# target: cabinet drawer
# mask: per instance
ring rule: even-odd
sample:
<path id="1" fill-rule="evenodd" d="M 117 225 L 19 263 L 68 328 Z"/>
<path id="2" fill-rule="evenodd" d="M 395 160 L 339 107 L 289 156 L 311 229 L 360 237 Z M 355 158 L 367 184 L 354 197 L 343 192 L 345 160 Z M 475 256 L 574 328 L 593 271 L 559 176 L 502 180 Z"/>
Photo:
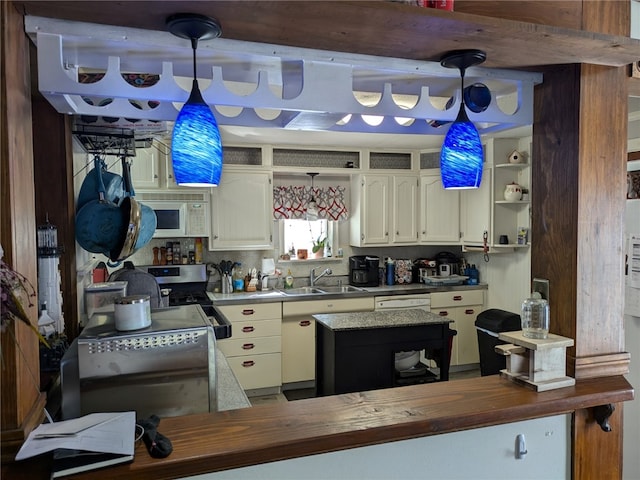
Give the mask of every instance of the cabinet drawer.
<path id="1" fill-rule="evenodd" d="M 466 291 L 435 292 L 431 293 L 431 307 L 432 311 L 438 308 L 445 307 L 454 307 L 470 305 L 484 305 L 484 290 L 468 290 Z"/>
<path id="2" fill-rule="evenodd" d="M 431 312 L 437 315 L 442 317 L 446 317 L 450 318 L 455 317 L 456 320 L 465 319 L 469 319 L 474 326 L 477 315 L 482 311 L 482 305 L 468 305 L 460 308 L 452 307 L 451 306 L 445 307 L 441 307 L 431 308 Z M 450 328 L 455 328 L 454 326 L 450 325 Z"/>
<path id="3" fill-rule="evenodd" d="M 241 339 L 230 338 L 219 341 L 217 345 L 227 358 L 232 357 L 249 355 L 281 352 L 281 336 L 271 336 L 269 337 L 261 337 Z"/>
<path id="4" fill-rule="evenodd" d="M 374 311 L 374 297 L 361 297 L 360 298 L 338 299 L 313 300 L 296 302 L 283 302 L 283 317 L 306 315 L 311 315 L 317 313 L 337 313 L 361 311 Z"/>
<path id="5" fill-rule="evenodd" d="M 242 320 L 261 320 L 266 319 L 281 318 L 282 312 L 282 305 L 279 301 L 278 303 L 266 303 L 244 304 L 217 306 L 217 308 L 233 323 Z"/>
<path id="6" fill-rule="evenodd" d="M 243 356 L 228 358 L 228 362 L 233 372 L 244 390 L 272 387 L 282 385 L 281 368 L 281 353 L 270 353 L 268 354 Z"/>
<path id="7" fill-rule="evenodd" d="M 269 320 L 260 320 L 232 321 L 232 335 L 231 339 L 242 339 L 258 337 L 275 336 L 281 336 L 281 319 L 271 319 Z"/>

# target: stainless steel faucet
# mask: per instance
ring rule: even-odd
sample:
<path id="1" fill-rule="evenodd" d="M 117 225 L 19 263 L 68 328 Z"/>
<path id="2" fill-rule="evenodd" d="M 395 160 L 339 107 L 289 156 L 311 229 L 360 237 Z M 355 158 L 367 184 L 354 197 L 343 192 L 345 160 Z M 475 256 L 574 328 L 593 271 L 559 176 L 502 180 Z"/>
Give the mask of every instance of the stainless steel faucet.
<path id="1" fill-rule="evenodd" d="M 326 269 L 321 273 L 317 276 L 315 276 L 315 268 L 310 269 L 310 286 L 314 286 L 316 281 L 323 277 L 323 276 L 330 275 L 332 274 L 332 270 L 329 268 Z"/>

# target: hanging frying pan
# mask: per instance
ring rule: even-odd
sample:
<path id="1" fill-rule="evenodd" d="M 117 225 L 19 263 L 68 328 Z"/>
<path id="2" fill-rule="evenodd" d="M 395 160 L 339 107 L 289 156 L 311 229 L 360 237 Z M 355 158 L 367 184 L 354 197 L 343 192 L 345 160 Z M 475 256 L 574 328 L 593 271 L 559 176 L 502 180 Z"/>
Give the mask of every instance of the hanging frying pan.
<path id="1" fill-rule="evenodd" d="M 123 178 L 119 175 L 107 171 L 105 162 L 96 154 L 94 157 L 94 167 L 86 176 L 81 186 L 76 205 L 76 214 L 87 203 L 96 199 L 96 193 L 98 190 L 98 174 L 102 175 L 102 180 L 105 192 L 104 193 L 105 199 L 114 204 L 118 205 L 125 194 L 125 190 Z"/>
<path id="2" fill-rule="evenodd" d="M 138 204 L 140 211 L 140 219 L 137 239 L 133 248 L 134 252 L 148 244 L 156 230 L 157 222 L 157 218 L 154 210 L 148 206 L 138 202 Z M 123 155 L 122 160 L 123 181 L 126 195 L 133 200 L 135 194 L 131 178 L 131 166 L 129 161 L 128 163 Z"/>

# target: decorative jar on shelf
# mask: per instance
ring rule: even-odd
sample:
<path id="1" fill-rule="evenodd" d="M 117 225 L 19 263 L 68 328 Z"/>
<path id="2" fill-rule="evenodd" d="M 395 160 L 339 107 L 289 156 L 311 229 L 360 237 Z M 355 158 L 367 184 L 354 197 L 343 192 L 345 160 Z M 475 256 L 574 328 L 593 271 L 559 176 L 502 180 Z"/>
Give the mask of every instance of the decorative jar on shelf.
<path id="1" fill-rule="evenodd" d="M 518 183 L 513 182 L 505 186 L 504 195 L 504 199 L 507 201 L 517 201 L 521 200 L 522 196 L 522 188 Z"/>

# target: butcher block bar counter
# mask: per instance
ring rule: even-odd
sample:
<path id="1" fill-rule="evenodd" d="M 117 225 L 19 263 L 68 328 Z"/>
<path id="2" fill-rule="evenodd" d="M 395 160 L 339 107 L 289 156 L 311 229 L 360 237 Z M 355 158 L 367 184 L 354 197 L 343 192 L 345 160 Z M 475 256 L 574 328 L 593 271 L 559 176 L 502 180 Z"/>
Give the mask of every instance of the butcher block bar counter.
<path id="1" fill-rule="evenodd" d="M 171 479 L 334 451 L 508 423 L 584 410 L 593 429 L 601 430 L 593 418 L 592 407 L 633 400 L 634 390 L 622 376 L 578 380 L 575 386 L 538 393 L 495 375 L 485 377 L 377 390 L 263 405 L 230 411 L 161 419 L 158 431 L 172 440 L 173 452 L 165 459 L 152 459 L 141 441 L 136 447 L 135 459 L 132 463 L 86 473 L 68 478 L 97 479 L 111 478 L 126 479 Z M 49 479 L 51 457 L 44 456 L 3 466 L 2 478 Z M 614 423 L 611 428 L 622 428 Z"/>

